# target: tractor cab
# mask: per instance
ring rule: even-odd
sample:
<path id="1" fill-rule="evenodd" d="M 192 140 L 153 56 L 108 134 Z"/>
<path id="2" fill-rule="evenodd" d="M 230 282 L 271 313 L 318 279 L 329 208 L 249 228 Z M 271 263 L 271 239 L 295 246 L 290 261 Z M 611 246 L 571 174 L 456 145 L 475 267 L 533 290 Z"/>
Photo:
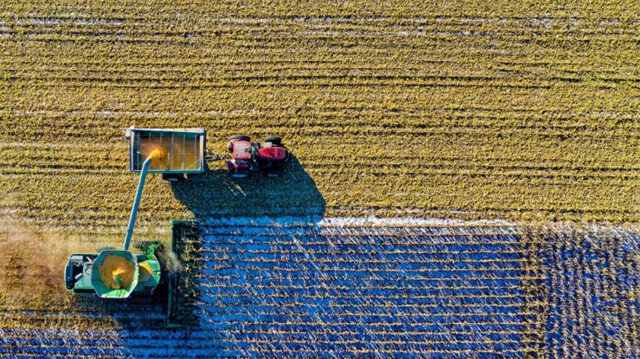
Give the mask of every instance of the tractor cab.
<path id="1" fill-rule="evenodd" d="M 252 145 L 250 141 L 235 141 L 232 147 L 232 154 L 234 159 L 239 160 L 251 160 L 252 156 Z"/>

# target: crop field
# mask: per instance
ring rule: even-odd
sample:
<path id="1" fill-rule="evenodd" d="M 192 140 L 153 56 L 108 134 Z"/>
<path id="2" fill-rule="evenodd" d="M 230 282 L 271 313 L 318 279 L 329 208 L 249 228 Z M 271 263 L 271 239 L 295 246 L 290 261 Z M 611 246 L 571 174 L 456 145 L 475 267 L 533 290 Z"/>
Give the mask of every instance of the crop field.
<path id="1" fill-rule="evenodd" d="M 184 329 L 164 329 L 164 307 L 162 301 L 103 302 L 92 299 L 77 299 L 1 313 L 0 320 L 0 354 L 21 357 L 149 357 L 158 358 L 226 356 L 305 356 L 314 357 L 377 356 L 421 356 L 434 358 L 573 357 L 572 353 L 584 353 L 585 357 L 631 358 L 640 355 L 638 273 L 640 236 L 629 230 L 581 230 L 572 227 L 540 229 L 514 227 L 505 222 L 453 222 L 407 218 L 368 220 L 338 217 L 311 222 L 303 218 L 281 217 L 277 222 L 266 218 L 234 218 L 201 227 L 198 235 L 183 239 L 194 249 L 183 264 L 195 279 L 193 313 L 198 318 L 196 327 Z"/>
<path id="2" fill-rule="evenodd" d="M 591 357 L 640 358 L 640 260 L 637 224 L 640 219 L 640 3 L 631 1 L 482 1 L 476 0 L 375 2 L 146 0 L 108 1 L 84 0 L 8 0 L 0 2 L 0 357 L 153 357 L 268 356 L 490 358 Z M 94 252 L 98 246 L 121 246 L 139 175 L 129 172 L 129 145 L 123 133 L 130 128 L 206 128 L 209 171 L 174 185 L 150 175 L 143 194 L 134 239 L 171 240 L 170 220 L 196 220 L 202 224 L 198 237 L 185 239 L 190 255 L 182 258 L 191 288 L 184 298 L 195 317 L 193 328 L 165 329 L 166 302 L 159 298 L 115 303 L 75 297 L 63 291 L 62 270 L 70 252 Z M 280 178 L 230 179 L 225 162 L 227 136 L 244 133 L 257 142 L 268 135 L 280 135 L 294 157 Z"/>
<path id="3" fill-rule="evenodd" d="M 210 151 L 221 154 L 227 136 L 241 132 L 258 138 L 271 134 L 282 135 L 319 192 L 329 215 L 377 214 L 443 217 L 563 220 L 632 221 L 639 220 L 639 126 L 638 5 L 634 2 L 572 2 L 563 6 L 544 1 L 513 4 L 508 1 L 431 3 L 387 2 L 383 5 L 352 6 L 314 2 L 295 5 L 276 1 L 267 6 L 249 3 L 196 1 L 163 2 L 131 1 L 125 3 L 59 0 L 43 2 L 4 1 L 0 10 L 0 177 L 4 195 L 0 197 L 1 212 L 27 218 L 40 225 L 80 228 L 105 233 L 126 223 L 136 176 L 127 172 L 128 154 L 123 134 L 126 127 L 203 127 L 208 130 Z M 222 177 L 223 161 L 210 163 L 208 214 L 235 212 L 243 200 L 264 187 L 254 182 L 228 184 Z M 150 227 L 190 215 L 189 210 L 159 178 L 150 182 L 139 218 Z M 269 183 L 269 194 L 289 197 L 278 205 L 254 209 L 257 215 L 301 206 L 305 201 L 304 191 Z"/>
<path id="4" fill-rule="evenodd" d="M 528 259 L 528 248 L 521 243 L 519 234 L 514 228 L 499 224 L 478 227 L 396 220 L 367 223 L 358 220 L 337 218 L 316 223 L 305 222 L 298 218 L 281 218 L 278 223 L 247 218 L 237 218 L 202 228 L 201 235 L 190 240 L 198 243 L 197 255 L 186 265 L 197 271 L 199 296 L 197 307 L 201 322 L 197 330 L 167 331 L 162 329 L 162 306 L 139 307 L 143 312 L 134 314 L 113 310 L 111 315 L 96 315 L 96 303 L 73 303 L 80 308 L 73 318 L 51 318 L 46 314 L 64 312 L 57 308 L 24 313 L 17 328 L 3 330 L 4 344 L 0 352 L 18 355 L 108 356 L 203 357 L 214 350 L 221 356 L 283 355 L 326 356 L 379 355 L 420 353 L 434 357 L 464 357 L 472 353 L 486 357 L 521 357 L 540 352 L 543 337 L 540 330 L 542 297 L 534 289 L 541 283 L 538 271 Z M 101 329 L 71 331 L 58 329 L 41 330 L 41 321 L 54 320 L 78 323 L 86 317 L 102 321 L 115 320 L 118 326 L 100 325 Z"/>

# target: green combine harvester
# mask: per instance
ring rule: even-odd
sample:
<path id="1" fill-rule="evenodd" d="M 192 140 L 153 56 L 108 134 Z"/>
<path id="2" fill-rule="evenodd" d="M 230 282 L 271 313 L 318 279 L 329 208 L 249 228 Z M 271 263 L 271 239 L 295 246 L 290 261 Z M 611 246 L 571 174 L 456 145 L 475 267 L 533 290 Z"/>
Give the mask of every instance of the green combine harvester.
<path id="1" fill-rule="evenodd" d="M 134 253 L 129 249 L 140 200 L 147 173 L 158 173 L 163 175 L 163 179 L 171 181 L 184 180 L 184 173 L 201 173 L 206 170 L 205 157 L 206 132 L 202 129 L 140 129 L 132 128 L 127 130 L 126 138 L 130 140 L 130 171 L 140 173 L 140 178 L 123 247 L 122 249 L 104 249 L 94 253 L 79 253 L 70 255 L 65 271 L 65 288 L 75 294 L 114 299 L 125 299 L 131 296 L 153 296 L 159 285 L 168 285 L 168 326 L 177 326 L 173 320 L 180 304 L 180 273 L 170 273 L 172 257 L 167 255 L 163 244 L 157 241 L 133 243 L 139 252 Z M 195 227 L 193 222 L 172 222 L 173 232 L 171 249 L 175 252 L 180 250 L 180 236 L 176 236 L 180 229 L 186 227 Z"/>

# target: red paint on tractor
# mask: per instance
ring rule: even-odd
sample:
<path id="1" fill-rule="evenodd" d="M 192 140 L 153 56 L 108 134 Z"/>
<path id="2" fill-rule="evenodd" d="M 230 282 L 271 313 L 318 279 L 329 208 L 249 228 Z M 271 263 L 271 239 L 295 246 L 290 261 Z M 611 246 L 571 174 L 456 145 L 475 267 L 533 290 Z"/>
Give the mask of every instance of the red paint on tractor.
<path id="1" fill-rule="evenodd" d="M 233 158 L 236 160 L 247 160 L 251 159 L 252 156 L 251 151 L 251 142 L 249 141 L 234 141 L 233 144 Z"/>

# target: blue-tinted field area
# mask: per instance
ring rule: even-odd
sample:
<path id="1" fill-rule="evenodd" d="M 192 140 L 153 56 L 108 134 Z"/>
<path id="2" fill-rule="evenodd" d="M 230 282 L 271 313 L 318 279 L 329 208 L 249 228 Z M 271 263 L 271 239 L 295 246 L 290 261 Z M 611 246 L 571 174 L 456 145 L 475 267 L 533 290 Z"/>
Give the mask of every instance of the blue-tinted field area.
<path id="1" fill-rule="evenodd" d="M 222 348 L 234 354 L 272 353 L 332 356 L 337 355 L 412 355 L 420 353 L 434 357 L 467 356 L 471 353 L 487 357 L 522 356 L 534 350 L 533 344 L 538 338 L 531 334 L 537 314 L 530 305 L 536 301 L 523 287 L 527 274 L 523 267 L 526 261 L 518 236 L 509 228 L 340 227 L 317 230 L 305 228 L 237 228 L 213 227 L 207 229 L 202 249 L 205 260 L 203 292 L 204 327 L 223 334 Z"/>
<path id="2" fill-rule="evenodd" d="M 117 329 L 74 330 L 67 327 L 45 327 L 35 330 L 0 328 L 0 354 L 15 357 L 138 357 L 161 358 L 256 357 L 368 357 L 491 358 L 566 357 L 637 357 L 638 297 L 638 236 L 569 232 L 565 236 L 552 232 L 528 236 L 519 228 L 500 222 L 457 222 L 412 220 L 369 220 L 341 218 L 314 220 L 295 218 L 269 219 L 236 219 L 203 225 L 197 238 L 191 238 L 194 259 L 184 266 L 195 273 L 197 327 L 170 330 L 164 327 L 165 311 L 162 304 L 142 301 L 104 307 L 91 300 L 80 302 L 74 312 L 19 313 L 24 316 L 79 317 L 116 322 Z"/>
<path id="3" fill-rule="evenodd" d="M 549 233 L 545 235 L 541 244 L 539 255 L 545 269 L 545 285 L 548 290 L 548 316 L 545 331 L 545 336 L 549 357 L 598 358 L 640 358 L 640 238 L 637 234 L 599 230 L 579 231 L 569 230 L 558 233 Z"/>

